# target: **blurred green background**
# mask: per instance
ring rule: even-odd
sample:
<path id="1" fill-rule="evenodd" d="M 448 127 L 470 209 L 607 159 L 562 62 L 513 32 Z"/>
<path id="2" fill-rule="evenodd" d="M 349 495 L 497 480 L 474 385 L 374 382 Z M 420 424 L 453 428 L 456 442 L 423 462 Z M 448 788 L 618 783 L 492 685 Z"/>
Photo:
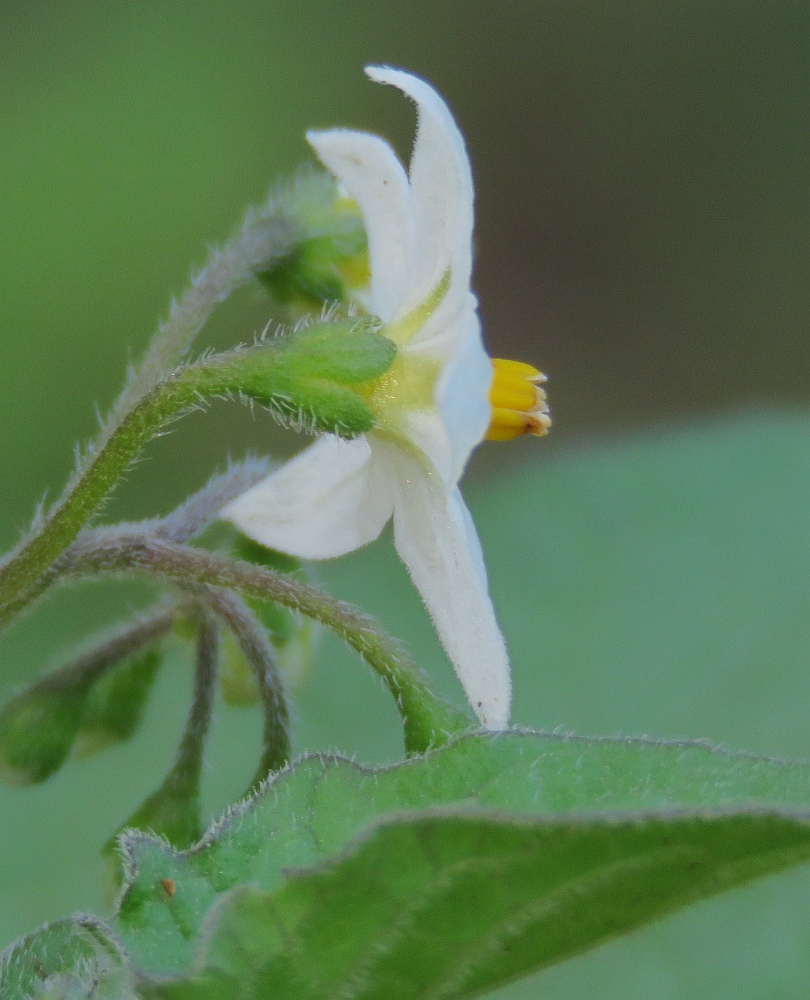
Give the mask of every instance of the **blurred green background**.
<path id="1" fill-rule="evenodd" d="M 698 737 L 776 756 L 808 757 L 810 498 L 809 338 L 810 10 L 806 3 L 590 2 L 277 3 L 270 0 L 118 3 L 31 0 L 0 4 L 0 279 L 1 543 L 11 545 L 43 494 L 55 495 L 71 467 L 73 443 L 95 432 L 94 403 L 106 409 L 161 314 L 209 243 L 224 239 L 250 203 L 308 158 L 304 129 L 342 124 L 382 132 L 408 153 L 413 112 L 394 92 L 365 82 L 365 62 L 387 62 L 423 74 L 446 95 L 467 137 L 478 186 L 477 287 L 491 352 L 535 362 L 549 373 L 555 428 L 548 441 L 482 447 L 473 462 L 466 491 L 481 531 L 496 601 L 515 661 L 516 722 L 584 733 Z M 501 992 L 503 998 L 559 996 L 592 1000 L 797 996 L 810 975 L 810 879 L 799 871 L 711 902 Z M 65 770 L 40 789 L 0 791 L 0 942 L 74 909 L 101 909 L 99 848 L 111 831 L 159 781 L 182 724 L 190 678 L 180 658 L 163 676 L 143 732 L 132 744 Z M 168 511 L 230 454 L 292 447 L 267 416 L 224 405 L 188 419 L 152 447 L 107 511 L 111 519 Z M 338 749 L 365 762 L 392 762 L 400 752 L 396 718 L 382 690 L 341 646 L 324 637 L 312 675 L 296 699 L 298 750 Z M 65 646 L 145 600 L 146 587 L 110 584 L 56 594 L 0 641 L 3 692 L 39 672 Z M 387 537 L 371 548 L 318 571 L 328 588 L 380 615 L 455 696 L 454 682 Z M 222 709 L 209 759 L 206 797 L 213 812 L 240 791 L 253 769 L 259 722 L 251 712 Z M 272 315 L 255 289 L 220 311 L 204 343 L 248 340 Z"/>

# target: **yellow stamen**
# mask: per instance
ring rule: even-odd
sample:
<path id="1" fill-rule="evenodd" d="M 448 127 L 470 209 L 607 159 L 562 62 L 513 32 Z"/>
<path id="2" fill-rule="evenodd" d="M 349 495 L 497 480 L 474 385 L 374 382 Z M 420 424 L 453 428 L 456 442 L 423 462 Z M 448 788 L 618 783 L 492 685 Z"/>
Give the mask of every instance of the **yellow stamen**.
<path id="1" fill-rule="evenodd" d="M 511 440 L 524 434 L 543 436 L 547 433 L 551 423 L 544 390 L 540 386 L 547 379 L 541 372 L 530 365 L 506 359 L 492 359 L 493 380 L 489 393 L 489 399 L 492 411 L 490 425 L 486 436 L 487 440 L 502 441 Z"/>

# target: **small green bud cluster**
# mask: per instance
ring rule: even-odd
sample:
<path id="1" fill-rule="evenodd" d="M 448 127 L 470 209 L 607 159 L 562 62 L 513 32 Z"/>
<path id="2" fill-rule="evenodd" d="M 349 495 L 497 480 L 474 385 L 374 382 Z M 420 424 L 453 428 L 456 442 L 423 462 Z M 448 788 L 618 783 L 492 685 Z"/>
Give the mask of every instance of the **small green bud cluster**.
<path id="1" fill-rule="evenodd" d="M 152 686 L 163 659 L 161 652 L 153 648 L 120 664 L 95 684 L 91 689 L 86 700 L 81 725 L 73 748 L 74 756 L 85 757 L 103 750 L 116 743 L 127 741 L 134 735 L 141 721 Z"/>

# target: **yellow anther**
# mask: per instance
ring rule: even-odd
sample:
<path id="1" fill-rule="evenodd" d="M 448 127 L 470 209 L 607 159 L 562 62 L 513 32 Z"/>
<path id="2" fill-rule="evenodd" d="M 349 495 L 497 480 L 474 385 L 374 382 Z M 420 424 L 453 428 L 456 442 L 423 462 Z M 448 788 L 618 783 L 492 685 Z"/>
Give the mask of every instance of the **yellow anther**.
<path id="1" fill-rule="evenodd" d="M 525 434 L 545 436 L 551 424 L 544 390 L 540 386 L 547 379 L 541 372 L 530 365 L 506 359 L 492 359 L 493 380 L 489 393 L 491 408 L 491 419 L 489 428 L 486 436 L 488 440 L 501 441 L 511 440 Z"/>

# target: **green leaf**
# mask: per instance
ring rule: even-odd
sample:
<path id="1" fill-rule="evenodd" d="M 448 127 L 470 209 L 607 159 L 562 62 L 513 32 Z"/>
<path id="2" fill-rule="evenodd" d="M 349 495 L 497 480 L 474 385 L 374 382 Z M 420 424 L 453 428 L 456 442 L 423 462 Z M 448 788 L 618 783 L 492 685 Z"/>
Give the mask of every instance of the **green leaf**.
<path id="1" fill-rule="evenodd" d="M 810 414 L 796 409 L 786 412 L 761 411 L 610 435 L 572 447 L 553 432 L 548 439 L 481 445 L 463 489 L 482 542 L 491 590 L 512 661 L 515 721 L 540 729 L 563 728 L 592 735 L 643 734 L 697 738 L 788 759 L 810 759 L 810 632 L 807 609 L 810 604 Z M 698 906 L 498 994 L 499 1000 L 532 1000 L 541 995 L 589 1000 L 673 1000 L 760 1000 L 767 996 L 802 996 L 810 979 L 810 866 Z M 457 682 L 429 626 L 427 615 L 390 541 L 384 539 L 341 560 L 320 564 L 318 573 L 332 594 L 362 605 L 399 636 L 452 699 L 460 698 Z M 297 698 L 308 747 L 340 747 L 366 761 L 392 761 L 397 752 L 380 695 L 353 681 L 350 656 L 327 637 L 314 684 Z"/>
<path id="2" fill-rule="evenodd" d="M 0 954 L 0 997 L 4 1000 L 28 1000 L 32 997 L 55 998 L 120 1000 L 135 995 L 128 991 L 128 976 L 122 953 L 111 932 L 101 921 L 89 916 L 77 916 L 46 925 L 14 943 Z"/>
<path id="3" fill-rule="evenodd" d="M 216 826 L 199 847 L 182 854 L 146 836 L 129 836 L 124 846 L 133 868 L 119 915 L 121 934 L 138 967 L 150 975 L 186 977 L 157 996 L 208 996 L 203 985 L 229 983 L 233 996 L 372 998 L 473 997 L 693 901 L 810 857 L 810 768 L 719 751 L 701 744 L 581 739 L 515 731 L 507 734 L 467 736 L 409 763 L 371 772 L 341 758 L 307 757 L 268 786 L 264 794 Z"/>

